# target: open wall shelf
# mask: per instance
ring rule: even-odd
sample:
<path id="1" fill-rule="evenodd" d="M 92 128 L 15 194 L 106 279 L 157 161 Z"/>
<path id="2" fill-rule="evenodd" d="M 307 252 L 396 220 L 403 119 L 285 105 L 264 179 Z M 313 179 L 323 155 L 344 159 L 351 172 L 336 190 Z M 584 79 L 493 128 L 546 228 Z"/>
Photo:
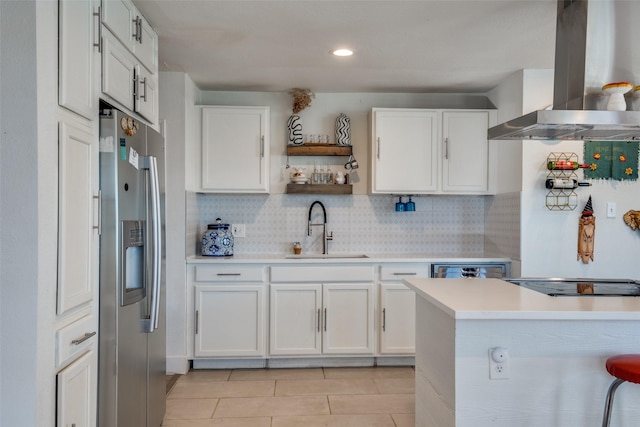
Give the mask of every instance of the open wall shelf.
<path id="1" fill-rule="evenodd" d="M 329 144 L 306 144 L 304 145 L 287 145 L 287 155 L 292 156 L 348 156 L 352 155 L 352 146 L 341 146 Z"/>

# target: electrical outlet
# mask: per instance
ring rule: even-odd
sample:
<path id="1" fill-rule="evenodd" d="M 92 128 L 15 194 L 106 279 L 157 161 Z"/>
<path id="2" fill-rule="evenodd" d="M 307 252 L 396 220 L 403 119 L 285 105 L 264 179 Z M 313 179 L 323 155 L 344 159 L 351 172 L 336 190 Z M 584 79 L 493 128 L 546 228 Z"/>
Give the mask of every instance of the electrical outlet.
<path id="1" fill-rule="evenodd" d="M 233 237 L 244 238 L 245 236 L 245 224 L 232 224 L 231 226 Z"/>
<path id="2" fill-rule="evenodd" d="M 497 347 L 489 349 L 489 357 L 490 379 L 509 379 L 509 354 L 508 349 L 500 347 Z"/>

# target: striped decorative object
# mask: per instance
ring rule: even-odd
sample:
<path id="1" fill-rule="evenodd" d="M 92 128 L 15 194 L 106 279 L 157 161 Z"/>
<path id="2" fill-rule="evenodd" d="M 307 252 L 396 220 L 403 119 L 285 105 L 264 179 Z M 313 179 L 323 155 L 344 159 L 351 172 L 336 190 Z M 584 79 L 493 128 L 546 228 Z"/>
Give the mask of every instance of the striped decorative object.
<path id="1" fill-rule="evenodd" d="M 291 115 L 288 120 L 287 124 L 288 130 L 288 143 L 295 145 L 303 145 L 302 125 L 300 117 L 297 115 Z"/>
<path id="2" fill-rule="evenodd" d="M 345 114 L 341 113 L 336 117 L 336 144 L 339 145 L 346 146 L 351 145 L 350 138 L 350 120 Z"/>

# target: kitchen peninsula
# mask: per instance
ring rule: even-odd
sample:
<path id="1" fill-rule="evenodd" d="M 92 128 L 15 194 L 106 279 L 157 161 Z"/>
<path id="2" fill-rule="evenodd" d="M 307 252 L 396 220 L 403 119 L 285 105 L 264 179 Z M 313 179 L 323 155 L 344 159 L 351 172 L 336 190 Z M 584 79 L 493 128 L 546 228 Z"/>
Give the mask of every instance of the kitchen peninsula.
<path id="1" fill-rule="evenodd" d="M 416 427 L 544 426 L 579 427 L 600 425 L 606 392 L 612 378 L 603 367 L 607 357 L 615 354 L 640 352 L 640 299 L 632 297 L 552 297 L 497 279 L 413 279 L 404 281 L 416 294 Z M 638 425 L 640 418 L 640 386 L 624 383 L 614 401 L 612 425 Z M 489 362 L 490 352 L 495 346 L 508 350 L 508 371 L 505 379 L 490 379 Z"/>

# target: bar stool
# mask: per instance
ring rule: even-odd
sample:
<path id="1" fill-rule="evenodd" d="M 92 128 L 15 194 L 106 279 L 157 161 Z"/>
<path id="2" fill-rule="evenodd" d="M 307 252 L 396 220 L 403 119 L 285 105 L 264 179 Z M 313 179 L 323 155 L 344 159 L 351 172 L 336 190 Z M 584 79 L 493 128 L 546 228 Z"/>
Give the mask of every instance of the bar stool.
<path id="1" fill-rule="evenodd" d="M 608 427 L 610 422 L 612 402 L 617 388 L 624 382 L 630 382 L 640 384 L 640 354 L 626 354 L 609 357 L 606 362 L 606 368 L 609 373 L 616 378 L 610 386 L 607 394 L 604 414 L 603 418 L 602 427 Z"/>

